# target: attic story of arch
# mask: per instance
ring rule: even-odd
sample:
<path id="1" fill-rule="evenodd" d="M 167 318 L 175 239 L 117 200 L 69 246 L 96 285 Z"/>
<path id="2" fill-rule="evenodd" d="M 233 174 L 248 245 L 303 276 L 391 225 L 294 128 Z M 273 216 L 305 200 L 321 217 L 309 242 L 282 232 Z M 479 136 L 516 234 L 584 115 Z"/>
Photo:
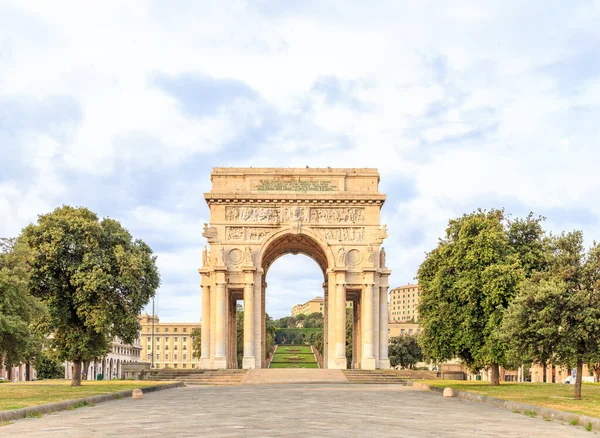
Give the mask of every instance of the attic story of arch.
<path id="1" fill-rule="evenodd" d="M 324 368 L 343 369 L 348 367 L 364 369 L 389 368 L 388 349 L 388 279 L 391 272 L 386 266 L 385 250 L 380 246 L 387 235 L 386 226 L 380 224 L 380 212 L 386 196 L 378 191 L 379 175 L 377 169 L 331 168 L 214 168 L 211 174 L 212 189 L 204 195 L 210 210 L 210 224 L 205 224 L 203 235 L 211 247 L 203 251 L 203 265 L 200 269 L 202 293 L 201 368 L 236 368 L 236 301 L 244 301 L 243 350 L 243 368 L 265 368 L 265 279 L 269 268 L 276 259 L 288 253 L 307 255 L 315 260 L 323 271 L 324 315 Z M 346 301 L 353 301 L 353 352 L 351 364 L 346 359 Z"/>

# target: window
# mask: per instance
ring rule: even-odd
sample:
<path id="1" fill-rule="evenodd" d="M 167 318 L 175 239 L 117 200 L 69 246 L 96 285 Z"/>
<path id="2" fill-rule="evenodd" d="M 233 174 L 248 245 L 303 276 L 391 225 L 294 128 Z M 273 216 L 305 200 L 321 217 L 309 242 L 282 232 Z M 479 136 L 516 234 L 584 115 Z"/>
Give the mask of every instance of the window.
<path id="1" fill-rule="evenodd" d="M 169 332 L 169 328 L 167 326 L 165 329 L 165 333 L 168 332 Z"/>
<path id="2" fill-rule="evenodd" d="M 178 350 L 178 346 L 176 343 L 174 346 L 174 350 Z"/>
<path id="3" fill-rule="evenodd" d="M 183 342 L 186 343 L 187 341 L 187 337 L 183 337 Z"/>
<path id="4" fill-rule="evenodd" d="M 187 350 L 187 346 L 185 345 L 183 345 L 183 350 Z"/>
<path id="5" fill-rule="evenodd" d="M 165 350 L 169 350 L 169 345 L 167 345 L 169 344 L 165 345 Z"/>
<path id="6" fill-rule="evenodd" d="M 174 365 L 174 368 L 178 368 L 178 364 L 176 362 Z"/>
<path id="7" fill-rule="evenodd" d="M 186 361 L 187 359 L 187 354 L 183 354 L 183 361 Z"/>
<path id="8" fill-rule="evenodd" d="M 169 361 L 167 360 L 169 360 L 169 355 L 167 352 L 165 355 L 165 360 Z"/>
<path id="9" fill-rule="evenodd" d="M 184 363 L 182 367 L 185 368 L 186 368 L 186 364 Z"/>
<path id="10" fill-rule="evenodd" d="M 157 353 L 156 355 L 156 359 L 157 361 L 160 360 L 160 354 Z"/>
<path id="11" fill-rule="evenodd" d="M 185 326 L 183 329 L 184 334 L 185 333 L 187 332 L 187 328 Z"/>
<path id="12" fill-rule="evenodd" d="M 151 327 L 148 327 L 147 330 L 147 332 L 150 332 L 151 331 Z"/>
<path id="13" fill-rule="evenodd" d="M 151 350 L 151 346 L 149 343 L 147 346 L 148 351 L 149 350 Z"/>
<path id="14" fill-rule="evenodd" d="M 156 350 L 160 350 L 160 345 L 157 345 L 156 348 Z"/>
<path id="15" fill-rule="evenodd" d="M 156 337 L 155 339 L 157 343 L 158 342 L 160 341 L 160 337 Z"/>
<path id="16" fill-rule="evenodd" d="M 178 328 L 176 326 L 174 329 L 174 332 L 178 332 Z"/>
<path id="17" fill-rule="evenodd" d="M 174 360 L 177 361 L 178 359 L 178 355 L 176 354 L 174 354 Z"/>
<path id="18" fill-rule="evenodd" d="M 178 341 L 178 337 L 174 337 L 174 342 L 177 342 Z"/>
<path id="19" fill-rule="evenodd" d="M 192 368 L 195 368 L 195 364 L 193 362 L 192 364 Z"/>
<path id="20" fill-rule="evenodd" d="M 158 332 L 160 331 L 158 326 L 157 328 L 156 326 L 155 332 L 159 333 Z"/>

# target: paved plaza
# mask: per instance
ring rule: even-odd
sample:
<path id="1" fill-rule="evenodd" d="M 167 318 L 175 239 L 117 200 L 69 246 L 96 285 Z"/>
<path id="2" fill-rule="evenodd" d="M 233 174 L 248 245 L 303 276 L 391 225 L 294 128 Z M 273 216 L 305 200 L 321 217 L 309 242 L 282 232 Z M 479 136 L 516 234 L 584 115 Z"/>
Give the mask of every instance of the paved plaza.
<path id="1" fill-rule="evenodd" d="M 590 437 L 590 433 L 582 429 L 472 402 L 443 398 L 438 395 L 402 386 L 391 385 L 307 384 L 271 385 L 223 387 L 197 386 L 161 391 L 149 394 L 142 400 L 124 399 L 100 404 L 96 406 L 54 413 L 40 418 L 24 419 L 0 428 L 0 437 L 101 437 L 110 436 L 133 437 L 286 437 L 430 437 L 434 436 L 453 437 L 477 436 L 482 437 Z"/>

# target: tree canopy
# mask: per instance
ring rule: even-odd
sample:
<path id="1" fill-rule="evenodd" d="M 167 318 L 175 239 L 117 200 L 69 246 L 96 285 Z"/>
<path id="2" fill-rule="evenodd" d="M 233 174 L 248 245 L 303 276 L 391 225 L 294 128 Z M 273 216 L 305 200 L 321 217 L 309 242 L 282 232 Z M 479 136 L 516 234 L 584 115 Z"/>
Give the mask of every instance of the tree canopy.
<path id="1" fill-rule="evenodd" d="M 126 343 L 132 343 L 138 335 L 139 327 L 138 315 L 154 294 L 160 282 L 156 261 L 149 246 L 140 240 L 134 240 L 128 231 L 118 222 L 109 218 L 100 219 L 88 209 L 63 206 L 48 214 L 40 215 L 36 224 L 32 224 L 24 229 L 23 237 L 31 249 L 30 278 L 29 284 L 32 294 L 40 299 L 47 305 L 54 335 L 53 345 L 60 359 L 74 362 L 73 385 L 80 385 L 80 362 L 97 359 L 108 353 L 113 339 L 117 337 Z"/>
<path id="2" fill-rule="evenodd" d="M 43 319 L 45 310 L 42 304 L 30 294 L 28 285 L 29 279 L 29 264 L 30 252 L 28 247 L 19 239 L 0 239 L 0 359 L 2 359 L 7 370 L 21 362 L 29 364 L 42 351 L 41 338 L 36 330 L 36 323 Z"/>
<path id="3" fill-rule="evenodd" d="M 499 366 L 507 362 L 507 347 L 500 333 L 504 312 L 516 294 L 520 283 L 544 265 L 544 235 L 541 225 L 542 218 L 536 218 L 531 214 L 523 219 L 509 220 L 504 211 L 495 209 L 488 211 L 480 210 L 449 221 L 444 238 L 440 239 L 438 246 L 428 254 L 418 270 L 418 279 L 423 291 L 419 311 L 422 333 L 419 339 L 425 355 L 437 361 L 443 361 L 457 357 L 461 359 L 472 369 L 490 367 L 492 371 L 492 384 L 499 384 Z"/>
<path id="4" fill-rule="evenodd" d="M 403 335 L 396 337 L 392 337 L 389 341 L 388 353 L 391 366 L 394 367 L 399 366 L 403 368 L 413 368 L 415 364 L 423 360 L 421 349 L 418 343 L 418 337 L 414 335 Z"/>

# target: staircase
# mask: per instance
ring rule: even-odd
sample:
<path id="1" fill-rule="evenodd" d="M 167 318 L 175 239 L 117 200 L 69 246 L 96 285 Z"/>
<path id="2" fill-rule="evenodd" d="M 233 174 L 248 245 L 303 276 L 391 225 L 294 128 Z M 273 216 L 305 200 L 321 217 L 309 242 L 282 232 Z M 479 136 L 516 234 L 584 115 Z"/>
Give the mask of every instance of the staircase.
<path id="1" fill-rule="evenodd" d="M 394 370 L 342 370 L 349 383 L 364 384 L 391 384 L 406 385 L 407 379 L 401 375 L 401 372 Z"/>
<path id="2" fill-rule="evenodd" d="M 227 369 L 211 370 L 199 369 L 187 370 L 162 369 L 149 371 L 145 375 L 145 380 L 162 381 L 183 381 L 185 385 L 215 385 L 224 386 L 239 385 L 243 384 L 248 370 L 236 369 Z"/>

